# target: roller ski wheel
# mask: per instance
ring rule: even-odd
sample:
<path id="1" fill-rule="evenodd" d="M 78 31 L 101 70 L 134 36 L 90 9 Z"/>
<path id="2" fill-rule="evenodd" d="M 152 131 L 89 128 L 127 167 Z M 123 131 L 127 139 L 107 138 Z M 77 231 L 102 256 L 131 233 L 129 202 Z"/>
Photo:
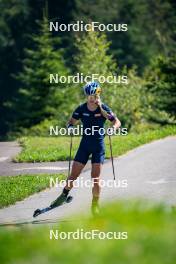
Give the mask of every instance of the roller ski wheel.
<path id="1" fill-rule="evenodd" d="M 33 216 L 34 218 L 41 214 L 41 210 L 40 209 L 36 209 L 33 214 Z"/>
<path id="2" fill-rule="evenodd" d="M 66 203 L 70 203 L 73 199 L 73 197 L 72 196 L 68 196 L 66 200 Z"/>

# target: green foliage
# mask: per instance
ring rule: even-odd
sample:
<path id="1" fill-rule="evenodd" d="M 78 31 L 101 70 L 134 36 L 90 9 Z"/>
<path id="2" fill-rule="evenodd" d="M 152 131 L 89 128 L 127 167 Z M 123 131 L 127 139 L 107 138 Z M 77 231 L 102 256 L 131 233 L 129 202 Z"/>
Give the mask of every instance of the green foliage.
<path id="1" fill-rule="evenodd" d="M 28 7 L 27 0 L 22 1 L 20 0 L 10 0 L 8 1 L 4 0 L 0 0 L 0 8 L 1 12 L 0 21 L 0 89 L 1 93 L 0 100 L 0 136 L 5 135 L 9 129 L 9 124 L 13 122 L 15 118 L 17 118 L 14 111 L 11 110 L 11 108 L 5 106 L 8 101 L 10 105 L 13 99 L 16 94 L 19 87 L 19 82 L 12 77 L 12 73 L 17 75 L 21 66 L 20 58 L 22 58 L 23 54 L 23 47 L 28 44 L 28 41 L 26 32 L 29 32 L 29 25 L 26 21 L 30 11 L 29 11 Z"/>
<path id="2" fill-rule="evenodd" d="M 113 71 L 117 71 L 116 65 L 112 58 L 112 56 L 107 54 L 109 49 L 110 44 L 111 43 L 107 41 L 106 36 L 104 33 L 100 34 L 101 33 L 92 30 L 84 34 L 82 38 L 77 38 L 77 44 L 78 54 L 76 58 L 76 66 L 78 71 L 81 72 L 86 75 L 97 73 L 100 74 L 107 76 L 107 74 L 113 73 Z"/>
<path id="3" fill-rule="evenodd" d="M 21 153 L 16 157 L 15 157 L 14 161 L 21 162 L 43 162 L 63 160 L 68 160 L 69 155 L 70 137 L 59 136 L 57 137 L 24 137 L 19 139 L 19 142 L 23 148 Z M 168 126 L 160 128 L 160 127 L 155 129 L 147 126 L 147 127 L 142 128 L 142 130 L 139 126 L 137 132 L 130 133 L 126 136 L 112 136 L 113 152 L 113 156 L 118 156 L 124 154 L 128 151 L 141 145 L 170 135 L 176 135 L 176 126 Z M 78 146 L 80 142 L 80 137 L 73 137 L 73 145 L 72 158 L 77 150 Z M 105 137 L 106 153 L 106 158 L 110 158 L 109 146 L 109 142 L 107 137 Z"/>
<path id="4" fill-rule="evenodd" d="M 150 110 L 148 113 L 148 119 L 162 124 L 172 123 L 176 123 L 176 118 L 175 120 L 176 112 L 176 57 L 164 57 L 160 56 L 153 60 L 151 66 L 147 69 L 145 77 L 147 82 L 146 85 L 148 93 L 148 101 L 150 106 Z"/>
<path id="5" fill-rule="evenodd" d="M 76 10 L 74 13 L 75 20 L 82 20 L 88 22 L 91 20 L 106 24 L 111 23 L 117 24 L 122 23 L 128 24 L 128 32 L 106 32 L 108 38 L 112 43 L 110 49 L 116 60 L 121 66 L 126 65 L 131 68 L 134 64 L 138 66 L 138 71 L 141 73 L 145 67 L 150 62 L 150 58 L 159 54 L 167 55 L 172 53 L 173 55 L 175 48 L 175 36 L 176 14 L 174 5 L 171 1 L 151 0 L 147 1 L 143 0 L 125 0 L 127 1 L 119 0 L 112 1 L 102 0 L 90 1 L 84 0 L 75 0 L 76 6 Z"/>
<path id="6" fill-rule="evenodd" d="M 122 127 L 126 127 L 129 129 L 136 126 L 143 121 L 146 107 L 146 97 L 143 84 L 143 80 L 139 77 L 137 75 L 135 69 L 132 69 L 125 72 L 128 77 L 128 85 L 122 84 L 124 85 L 119 85 L 115 87 L 111 91 L 111 93 L 107 99 L 109 103 L 110 106 L 112 106 L 114 111 L 117 115 L 121 121 L 122 125 Z"/>
<path id="7" fill-rule="evenodd" d="M 38 136 L 40 137 L 45 136 L 45 137 L 49 136 L 49 130 L 50 126 L 57 126 L 59 122 L 58 120 L 50 119 L 52 120 L 46 119 L 40 122 L 40 123 L 35 125 L 28 129 L 24 129 L 22 132 L 23 136 L 29 136 L 27 135 L 34 136 Z"/>
<path id="8" fill-rule="evenodd" d="M 21 82 L 21 88 L 19 91 L 19 96 L 17 101 L 15 104 L 15 108 L 18 112 L 19 117 L 19 121 L 17 121 L 16 126 L 29 127 L 34 124 L 37 124 L 46 118 L 49 118 L 55 116 L 58 109 L 61 105 L 64 100 L 64 89 L 66 89 L 65 85 L 58 83 L 58 85 L 49 83 L 49 73 L 59 73 L 59 75 L 64 75 L 68 73 L 67 69 L 65 68 L 63 60 L 62 51 L 55 48 L 56 42 L 52 37 L 48 29 L 48 20 L 44 15 L 43 21 L 39 23 L 39 27 L 41 28 L 40 33 L 31 37 L 35 45 L 33 49 L 25 49 L 26 57 L 23 62 L 23 70 L 18 76 L 18 78 Z"/>
<path id="9" fill-rule="evenodd" d="M 114 202 L 102 208 L 102 215 L 97 218 L 84 217 L 81 215 L 76 216 L 76 221 L 62 221 L 53 225 L 38 226 L 34 227 L 29 225 L 21 228 L 0 228 L 1 260 L 1 264 L 16 263 L 22 263 L 26 264 L 31 263 L 35 264 L 39 263 L 50 263 L 55 264 L 59 263 L 70 264 L 70 263 L 77 264 L 87 263 L 102 264 L 109 263 L 114 264 L 118 263 L 123 264 L 129 263 L 134 264 L 146 264 L 150 263 L 161 264 L 174 264 L 176 257 L 175 245 L 176 241 L 176 212 L 169 207 L 162 204 L 152 204 L 147 200 L 139 201 L 130 200 L 128 201 L 122 201 Z M 99 230 L 95 232 L 127 232 L 129 238 L 125 239 L 76 239 L 50 239 L 50 230 L 57 231 L 59 235 L 64 231 L 68 236 L 68 232 L 76 232 L 78 229 L 84 232 L 90 232 L 93 230 Z"/>
<path id="10" fill-rule="evenodd" d="M 58 120 L 59 126 L 64 126 L 72 111 L 83 98 L 80 92 L 81 85 L 53 85 L 48 82 L 49 72 L 67 75 L 71 72 L 80 71 L 87 75 L 88 73 L 129 75 L 129 86 L 107 84 L 102 85 L 104 92 L 104 99 L 114 110 L 122 121 L 123 125 L 133 129 L 142 122 L 159 122 L 163 124 L 174 122 L 173 107 L 175 100 L 172 95 L 175 83 L 175 79 L 171 82 L 166 79 L 171 77 L 171 73 L 174 68 L 174 60 L 170 61 L 175 53 L 175 46 L 176 6 L 173 0 L 162 1 L 158 0 L 129 0 L 125 1 L 121 0 L 110 1 L 100 0 L 91 1 L 83 0 L 67 1 L 61 0 L 59 6 L 57 0 L 48 1 L 49 19 L 67 24 L 74 23 L 79 20 L 85 22 L 96 21 L 106 24 L 110 23 L 115 24 L 128 24 L 128 32 L 105 32 L 105 34 L 77 32 L 56 32 L 51 35 L 48 29 L 46 16 L 42 19 L 46 1 L 40 1 L 0 0 L 1 17 L 0 22 L 0 63 L 1 67 L 0 76 L 1 95 L 0 102 L 0 126 L 1 136 L 6 136 L 24 132 L 24 128 L 33 127 L 31 132 L 35 134 L 36 125 L 44 128 L 43 124 L 44 120 Z M 145 77 L 143 73 L 145 67 L 149 66 L 150 60 L 159 55 L 170 58 L 168 62 L 160 63 L 153 63 L 150 69 L 150 74 L 153 78 L 147 78 L 147 85 L 145 85 Z M 160 74 L 157 78 L 166 75 L 160 84 L 156 84 L 156 74 Z M 161 90 L 167 90 L 170 95 L 161 94 Z M 166 96 L 170 100 L 169 104 L 162 99 Z M 161 74 L 157 73 L 157 67 L 161 68 Z M 75 37 L 79 39 L 75 48 Z M 47 132 L 39 129 L 43 135 Z M 155 93 L 158 99 L 154 100 Z M 161 86 L 168 86 L 163 89 Z M 76 56 L 76 61 L 72 58 Z"/>
<path id="11" fill-rule="evenodd" d="M 102 83 L 101 85 L 103 90 L 102 95 L 104 102 L 110 105 L 110 106 L 117 115 L 121 121 L 123 126 L 130 128 L 140 122 L 142 118 L 142 114 L 144 111 L 144 107 L 145 95 L 144 90 L 142 86 L 143 82 L 137 75 L 135 69 L 127 70 L 124 66 L 123 70 L 120 70 L 112 56 L 109 53 L 110 42 L 107 40 L 106 35 L 95 31 L 90 31 L 81 38 L 77 39 L 77 44 L 78 54 L 75 59 L 78 72 L 84 73 L 84 76 L 88 75 L 97 74 L 100 76 L 116 76 L 118 80 L 118 76 L 127 75 L 128 77 L 128 84 L 116 83 Z M 79 95 L 79 90 L 77 90 L 77 94 Z M 79 85 L 76 89 L 80 89 Z M 82 98 L 80 94 L 80 101 Z"/>
<path id="12" fill-rule="evenodd" d="M 50 174 L 39 174 L 37 175 L 29 175 L 9 176 L 1 176 L 0 179 L 0 194 L 1 192 L 0 201 L 0 208 L 13 204 L 18 201 L 22 200 L 30 195 L 35 194 L 33 193 L 39 192 L 49 187 L 50 181 L 50 176 L 54 179 L 58 178 L 62 180 L 64 176 L 60 174 L 48 175 Z"/>

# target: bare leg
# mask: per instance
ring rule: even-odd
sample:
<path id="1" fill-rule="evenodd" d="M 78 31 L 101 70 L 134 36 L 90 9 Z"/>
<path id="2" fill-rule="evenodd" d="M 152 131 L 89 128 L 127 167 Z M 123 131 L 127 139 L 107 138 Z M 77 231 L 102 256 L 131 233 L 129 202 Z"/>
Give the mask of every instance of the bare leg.
<path id="1" fill-rule="evenodd" d="M 79 163 L 81 162 L 74 161 L 73 164 L 71 174 L 67 180 L 65 187 L 63 190 L 63 192 L 58 196 L 56 200 L 52 202 L 50 206 L 51 206 L 53 207 L 58 206 L 62 204 L 66 201 L 67 197 L 68 194 L 71 189 L 72 189 L 73 185 L 73 181 L 77 179 L 77 178 L 80 174 L 85 165 L 86 164 Z"/>
<path id="2" fill-rule="evenodd" d="M 93 183 L 92 194 L 92 213 L 95 214 L 96 214 L 95 209 L 96 211 L 96 207 L 98 207 L 99 198 L 100 194 L 100 187 L 99 183 L 100 175 L 102 167 L 102 164 L 100 163 L 93 163 L 92 166 L 91 176 L 94 184 Z"/>
<path id="3" fill-rule="evenodd" d="M 82 170 L 85 166 L 86 165 L 76 161 L 74 161 L 72 166 L 72 170 L 70 175 L 68 179 L 67 178 L 67 182 L 65 188 L 65 189 L 70 190 L 72 189 L 73 185 L 73 181 L 75 181 L 79 176 Z"/>

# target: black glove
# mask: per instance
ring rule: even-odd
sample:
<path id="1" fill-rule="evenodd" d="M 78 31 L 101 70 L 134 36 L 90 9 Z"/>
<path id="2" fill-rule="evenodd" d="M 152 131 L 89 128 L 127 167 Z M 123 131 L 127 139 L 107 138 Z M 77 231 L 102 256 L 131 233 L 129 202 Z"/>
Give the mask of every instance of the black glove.
<path id="1" fill-rule="evenodd" d="M 67 125 L 68 135 L 73 135 L 73 131 L 74 127 L 72 124 L 69 124 Z"/>

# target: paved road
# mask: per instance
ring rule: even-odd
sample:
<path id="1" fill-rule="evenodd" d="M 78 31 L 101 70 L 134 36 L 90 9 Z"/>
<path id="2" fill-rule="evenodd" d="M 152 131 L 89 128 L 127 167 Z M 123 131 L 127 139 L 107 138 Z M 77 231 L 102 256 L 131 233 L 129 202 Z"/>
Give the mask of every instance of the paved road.
<path id="1" fill-rule="evenodd" d="M 127 199 L 133 197 L 140 197 L 164 202 L 172 205 L 176 204 L 176 137 L 170 137 L 141 146 L 115 160 L 115 167 L 117 179 L 116 180 L 116 184 L 123 180 L 127 180 L 128 185 L 127 188 L 107 188 L 109 187 L 102 188 L 101 202 L 103 203 L 112 200 L 123 198 Z M 56 198 L 61 189 L 55 187 L 31 196 L 23 201 L 19 202 L 12 206 L 0 210 L 0 224 L 11 222 L 12 223 L 32 222 L 34 220 L 32 216 L 34 209 L 44 207 L 50 204 L 50 202 Z M 46 221 L 53 222 L 57 219 L 61 220 L 66 219 L 74 219 L 73 213 L 79 213 L 86 214 L 89 210 L 91 199 L 91 189 L 85 187 L 83 188 L 76 188 L 70 192 L 74 197 L 72 202 L 38 217 L 36 221 Z M 111 163 L 107 162 L 104 166 L 101 178 L 107 182 L 108 179 L 112 179 L 112 172 Z M 90 170 L 82 173 L 81 177 L 85 180 L 90 179 Z"/>
<path id="2" fill-rule="evenodd" d="M 10 160 L 15 156 L 21 151 L 21 149 L 18 143 L 16 142 L 0 142 L 0 162 L 5 162 Z"/>
<path id="3" fill-rule="evenodd" d="M 21 148 L 17 142 L 0 142 L 0 176 L 13 176 L 21 174 L 29 174 L 54 173 L 58 173 L 67 172 L 68 170 L 68 163 L 67 161 L 47 162 L 42 163 L 44 162 L 38 163 L 40 162 L 30 163 L 16 163 L 12 161 L 15 156 L 21 151 Z M 85 168 L 84 171 L 90 169 L 90 161 Z"/>

